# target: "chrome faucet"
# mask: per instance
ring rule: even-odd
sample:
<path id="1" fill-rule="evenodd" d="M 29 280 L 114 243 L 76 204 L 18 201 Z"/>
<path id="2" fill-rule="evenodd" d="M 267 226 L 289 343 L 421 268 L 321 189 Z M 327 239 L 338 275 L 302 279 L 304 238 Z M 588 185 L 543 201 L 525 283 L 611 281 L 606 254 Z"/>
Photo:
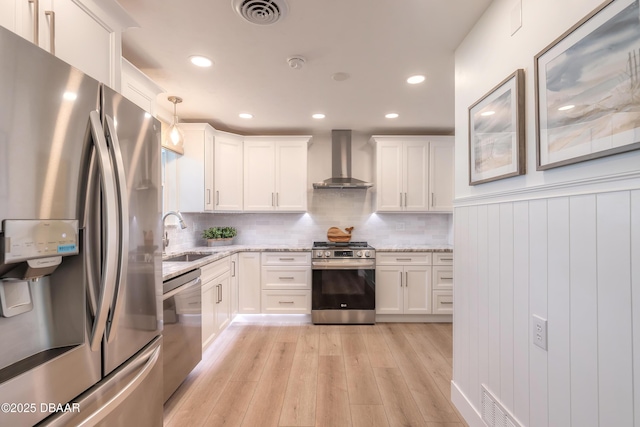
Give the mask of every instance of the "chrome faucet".
<path id="1" fill-rule="evenodd" d="M 169 211 L 164 215 L 162 219 L 164 235 L 163 240 L 163 253 L 165 252 L 166 248 L 169 244 L 168 232 L 166 231 L 165 226 L 165 221 L 168 216 L 173 215 L 177 217 L 178 218 L 181 229 L 183 229 L 187 228 L 187 227 L 181 214 L 179 211 Z"/>

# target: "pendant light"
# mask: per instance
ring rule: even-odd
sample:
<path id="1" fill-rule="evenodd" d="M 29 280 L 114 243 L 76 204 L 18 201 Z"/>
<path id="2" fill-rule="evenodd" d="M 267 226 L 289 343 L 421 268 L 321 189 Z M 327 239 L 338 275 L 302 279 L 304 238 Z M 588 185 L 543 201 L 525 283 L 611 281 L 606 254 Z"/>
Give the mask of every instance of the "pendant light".
<path id="1" fill-rule="evenodd" d="M 174 104 L 174 113 L 173 122 L 170 126 L 166 138 L 165 143 L 165 147 L 174 147 L 176 151 L 183 152 L 184 136 L 183 132 L 179 126 L 179 122 L 177 114 L 177 104 L 183 102 L 182 98 L 175 96 L 169 96 L 168 101 Z"/>

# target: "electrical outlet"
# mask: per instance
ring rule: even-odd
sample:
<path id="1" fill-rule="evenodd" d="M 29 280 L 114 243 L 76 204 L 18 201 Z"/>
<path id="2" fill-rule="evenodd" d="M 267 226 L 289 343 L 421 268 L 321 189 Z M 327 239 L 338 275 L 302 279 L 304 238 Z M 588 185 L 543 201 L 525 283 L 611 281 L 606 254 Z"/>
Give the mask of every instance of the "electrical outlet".
<path id="1" fill-rule="evenodd" d="M 405 230 L 405 226 L 404 222 L 397 222 L 396 225 L 396 231 L 403 231 Z"/>
<path id="2" fill-rule="evenodd" d="M 546 351 L 547 349 L 547 320 L 535 315 L 532 316 L 533 332 L 533 343 L 539 347 Z"/>

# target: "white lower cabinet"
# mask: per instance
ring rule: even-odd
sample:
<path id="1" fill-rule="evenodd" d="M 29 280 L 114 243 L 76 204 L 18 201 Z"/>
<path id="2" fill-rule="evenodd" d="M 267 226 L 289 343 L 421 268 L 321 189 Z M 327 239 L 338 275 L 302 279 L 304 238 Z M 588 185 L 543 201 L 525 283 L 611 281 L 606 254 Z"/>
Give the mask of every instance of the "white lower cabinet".
<path id="1" fill-rule="evenodd" d="M 433 314 L 453 314 L 453 253 L 434 253 L 433 258 L 433 303 L 432 310 Z"/>
<path id="2" fill-rule="evenodd" d="M 262 300 L 261 309 L 262 313 L 270 313 L 309 314 L 311 310 L 311 269 L 310 262 L 311 254 L 307 252 L 263 252 L 261 258 L 261 288 Z"/>
<path id="3" fill-rule="evenodd" d="M 376 252 L 376 313 L 401 315 L 410 314 L 453 314 L 453 253 L 409 252 Z"/>
<path id="4" fill-rule="evenodd" d="M 376 267 L 376 314 L 431 314 L 431 267 L 423 265 L 382 265 Z"/>
<path id="5" fill-rule="evenodd" d="M 223 330 L 229 323 L 231 319 L 230 288 L 231 281 L 230 272 L 230 257 L 229 256 L 201 267 L 202 293 L 202 343 L 204 348 L 215 339 L 219 332 Z"/>
<path id="6" fill-rule="evenodd" d="M 238 312 L 244 314 L 256 314 L 261 313 L 261 281 L 260 277 L 261 259 L 260 252 L 240 252 L 238 256 Z"/>
<path id="7" fill-rule="evenodd" d="M 232 319 L 238 312 L 239 308 L 239 255 L 240 254 L 236 253 L 230 256 L 230 295 L 231 315 Z"/>

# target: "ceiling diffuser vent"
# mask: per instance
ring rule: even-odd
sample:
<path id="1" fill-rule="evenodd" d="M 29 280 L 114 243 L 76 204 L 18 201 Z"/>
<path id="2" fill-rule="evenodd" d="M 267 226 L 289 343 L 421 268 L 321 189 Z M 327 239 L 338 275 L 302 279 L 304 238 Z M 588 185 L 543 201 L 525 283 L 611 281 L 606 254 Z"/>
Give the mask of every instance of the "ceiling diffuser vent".
<path id="1" fill-rule="evenodd" d="M 232 4 L 237 13 L 248 22 L 259 25 L 270 25 L 275 23 L 285 16 L 288 10 L 288 7 L 285 0 L 233 0 Z"/>

